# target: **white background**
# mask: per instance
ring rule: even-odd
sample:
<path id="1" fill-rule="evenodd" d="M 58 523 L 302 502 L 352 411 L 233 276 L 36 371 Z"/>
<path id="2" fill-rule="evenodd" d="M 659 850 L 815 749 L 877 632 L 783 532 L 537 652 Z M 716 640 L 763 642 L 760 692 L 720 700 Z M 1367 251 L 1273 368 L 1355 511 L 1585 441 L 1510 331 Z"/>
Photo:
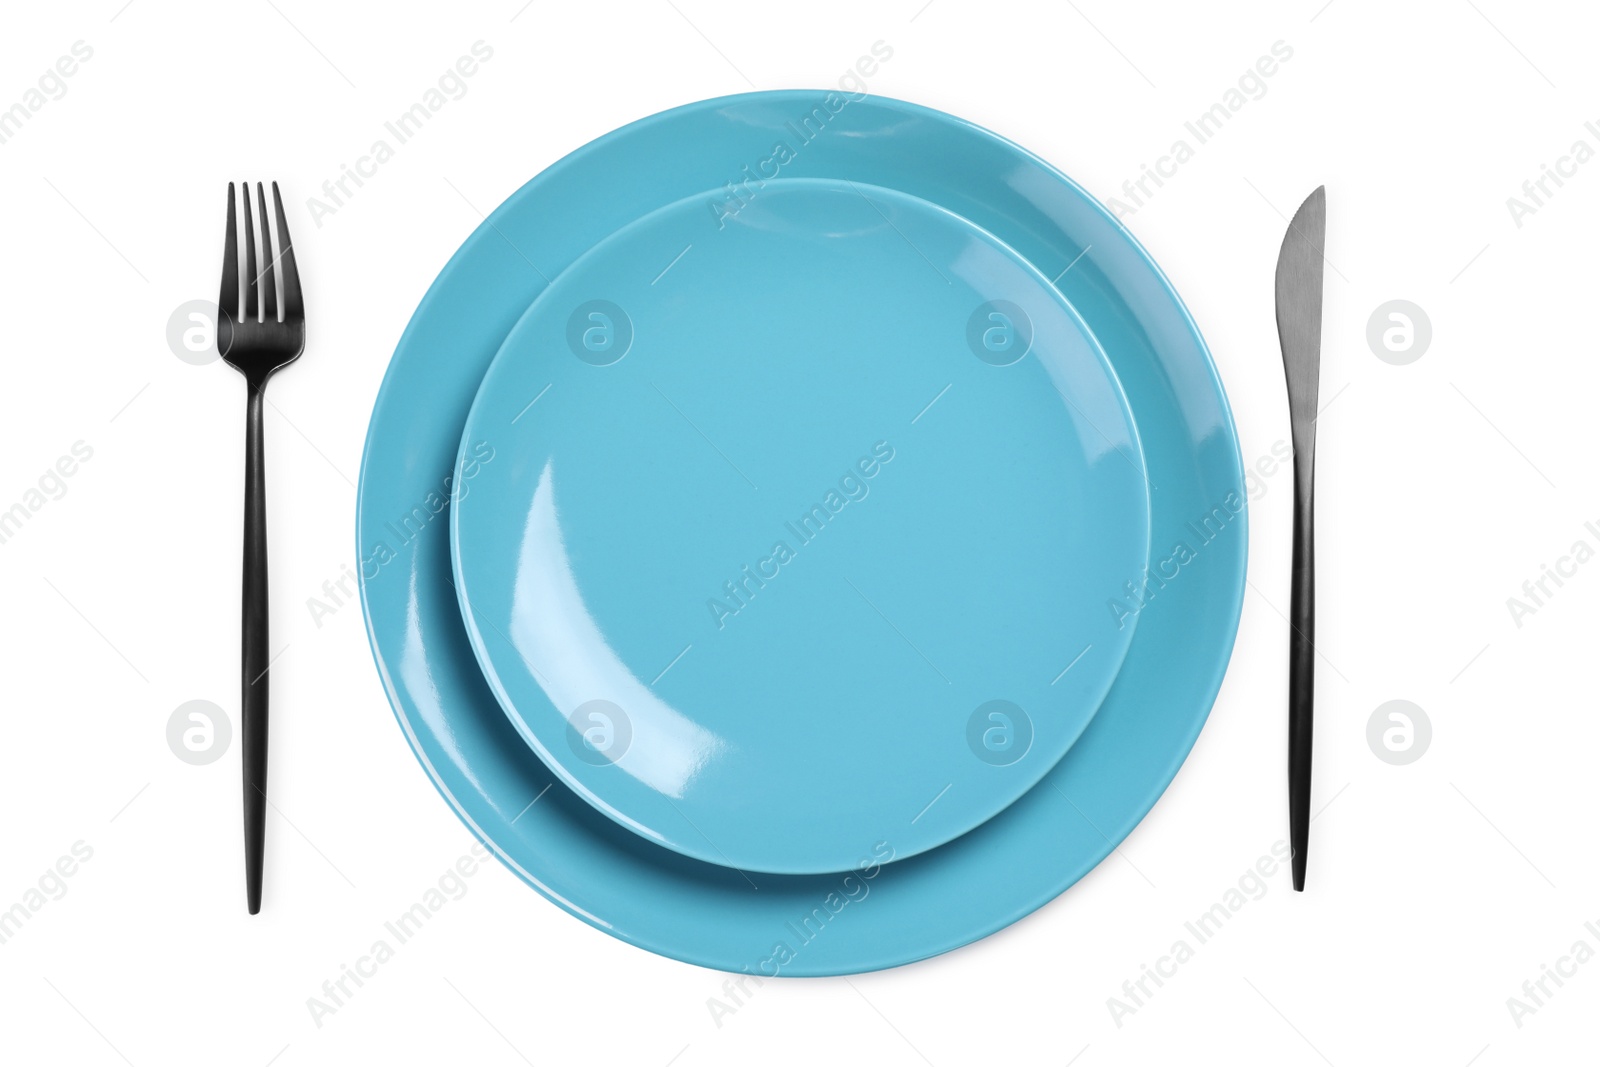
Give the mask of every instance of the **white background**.
<path id="1" fill-rule="evenodd" d="M 10 106 L 80 39 L 94 55 L 0 152 L 1 510 L 19 501 L 77 440 L 94 455 L 0 552 L 6 735 L 0 750 L 0 909 L 17 902 L 79 840 L 94 854 L 0 951 L 0 1057 L 9 1062 L 257 1065 L 365 1062 L 1082 1064 L 1209 1062 L 1498 1064 L 1592 1060 L 1600 962 L 1586 964 L 1518 1027 L 1505 1002 L 1600 923 L 1594 792 L 1597 563 L 1584 566 L 1518 628 L 1505 603 L 1600 520 L 1593 479 L 1599 161 L 1584 166 L 1518 227 L 1505 202 L 1600 120 L 1593 9 L 1484 0 L 1112 4 L 950 0 L 772 5 L 711 0 L 354 5 L 103 0 L 9 8 L 0 40 L 0 107 Z M 1317 787 L 1309 892 L 1292 894 L 1286 869 L 1120 1027 L 1106 1005 L 1286 833 L 1284 768 L 1290 473 L 1272 475 L 1251 505 L 1250 584 L 1234 660 L 1210 721 L 1176 783 L 1118 854 L 1051 906 L 987 941 L 923 964 L 853 979 L 771 982 L 718 1025 L 706 1007 L 724 976 L 648 955 L 579 923 L 491 864 L 339 1012 L 316 1025 L 305 1004 L 473 844 L 412 757 L 382 695 L 356 605 L 314 622 L 305 603 L 353 562 L 353 493 L 367 417 L 393 345 L 433 276 L 486 212 L 544 166 L 603 132 L 671 105 L 749 89 L 829 86 L 879 39 L 894 49 L 870 89 L 969 117 L 1032 148 L 1107 200 L 1282 40 L 1294 56 L 1128 223 L 1175 282 L 1214 350 L 1250 464 L 1289 436 L 1271 279 L 1287 213 L 1325 182 L 1330 218 L 1320 437 Z M 230 368 L 181 363 L 163 337 L 175 307 L 216 293 L 226 180 L 275 178 L 284 185 L 313 324 L 309 351 L 272 385 L 267 421 L 275 649 L 272 796 L 265 911 L 244 913 L 237 754 L 194 768 L 168 751 L 164 725 L 179 703 L 208 698 L 236 717 L 243 386 Z M 317 227 L 303 204 L 481 38 L 495 57 L 357 196 Z M 1365 742 L 1368 716 L 1397 697 L 1417 702 L 1433 721 L 1432 747 L 1408 767 L 1381 763 Z M 1394 298 L 1415 301 L 1432 320 L 1432 346 L 1406 367 L 1381 362 L 1366 344 L 1368 316 Z"/>

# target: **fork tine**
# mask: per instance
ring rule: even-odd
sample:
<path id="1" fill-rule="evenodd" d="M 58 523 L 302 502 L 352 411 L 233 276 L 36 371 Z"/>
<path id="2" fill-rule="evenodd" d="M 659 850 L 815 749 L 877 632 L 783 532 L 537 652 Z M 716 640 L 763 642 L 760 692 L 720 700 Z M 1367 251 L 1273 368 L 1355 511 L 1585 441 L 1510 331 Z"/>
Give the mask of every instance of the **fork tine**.
<path id="1" fill-rule="evenodd" d="M 261 223 L 262 253 L 263 267 L 261 280 L 262 284 L 262 317 L 265 322 L 277 322 L 276 294 L 271 230 L 272 224 L 268 214 L 263 184 L 257 183 L 257 189 Z"/>
<path id="2" fill-rule="evenodd" d="M 283 309 L 285 322 L 299 322 L 304 320 L 304 312 L 300 282 L 285 213 L 277 183 L 273 182 L 274 201 L 279 240 L 282 245 L 280 263 L 283 286 Z"/>
<path id="3" fill-rule="evenodd" d="M 218 304 L 219 314 L 235 321 L 239 321 L 239 285 L 236 211 L 234 185 L 230 182 L 228 186 L 228 197 L 224 260 L 220 293 Z"/>
<path id="4" fill-rule="evenodd" d="M 259 289 L 256 271 L 255 244 L 255 234 L 248 183 L 242 183 L 242 190 L 245 245 L 245 292 L 244 307 L 241 320 L 259 320 Z"/>

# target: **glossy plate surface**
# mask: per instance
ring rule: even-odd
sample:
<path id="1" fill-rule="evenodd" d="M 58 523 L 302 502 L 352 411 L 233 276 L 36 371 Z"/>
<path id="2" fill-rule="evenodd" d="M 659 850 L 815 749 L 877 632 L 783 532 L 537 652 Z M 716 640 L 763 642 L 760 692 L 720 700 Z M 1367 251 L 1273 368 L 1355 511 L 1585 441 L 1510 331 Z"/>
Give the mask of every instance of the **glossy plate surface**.
<path id="1" fill-rule="evenodd" d="M 1133 421 L 1105 357 L 1048 280 L 979 228 L 924 201 L 860 183 L 778 178 L 732 217 L 719 218 L 696 196 L 652 213 L 605 240 L 553 280 L 512 332 L 483 381 L 462 438 L 461 467 L 492 454 L 453 513 L 457 587 L 479 664 L 514 724 L 564 781 L 617 821 L 683 854 L 749 871 L 797 874 L 845 871 L 882 839 L 907 858 L 967 831 L 1022 795 L 1070 748 L 1108 691 L 1134 631 L 1105 607 L 1148 558 L 1148 501 Z"/>
<path id="2" fill-rule="evenodd" d="M 607 933 L 658 953 L 726 970 L 795 976 L 852 973 L 915 961 L 984 937 L 1042 906 L 1088 872 L 1130 833 L 1176 774 L 1206 718 L 1227 666 L 1241 605 L 1246 547 L 1243 479 L 1236 438 L 1220 383 L 1193 323 L 1155 265 L 1099 204 L 1054 169 L 1002 138 L 947 115 L 895 101 L 807 91 L 747 95 L 699 103 L 625 126 L 560 161 L 518 191 L 471 236 L 429 290 L 398 347 L 373 413 L 363 465 L 357 524 L 364 606 L 377 665 L 400 724 L 424 768 L 461 818 L 508 866 L 553 902 Z M 619 826 L 557 780 L 504 716 L 471 651 L 451 580 L 447 510 L 452 496 L 469 495 L 482 466 L 456 470 L 456 455 L 469 407 L 496 350 L 549 279 L 619 227 L 656 208 L 740 177 L 746 165 L 754 175 L 847 179 L 900 190 L 952 210 L 1001 238 L 1056 284 L 1110 357 L 1136 418 L 1152 490 L 1151 569 L 1110 605 L 1139 624 L 1119 677 L 1083 736 L 1037 787 L 987 822 L 940 848 L 894 863 L 895 842 L 877 843 L 849 873 L 806 876 L 750 874 L 684 857 Z M 790 124 L 808 120 L 816 133 L 803 142 Z"/>

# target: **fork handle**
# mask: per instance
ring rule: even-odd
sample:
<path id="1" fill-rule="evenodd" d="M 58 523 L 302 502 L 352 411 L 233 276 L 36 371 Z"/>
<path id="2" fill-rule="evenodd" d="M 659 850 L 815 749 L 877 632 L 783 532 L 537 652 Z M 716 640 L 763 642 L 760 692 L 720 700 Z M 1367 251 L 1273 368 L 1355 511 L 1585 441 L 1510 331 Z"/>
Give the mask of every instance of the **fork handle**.
<path id="1" fill-rule="evenodd" d="M 1294 513 L 1290 619 L 1289 738 L 1289 807 L 1293 889 L 1304 890 L 1308 848 L 1313 756 L 1314 660 L 1315 593 L 1313 485 L 1312 452 L 1308 445 L 1302 454 L 1297 449 L 1294 479 Z"/>
<path id="2" fill-rule="evenodd" d="M 263 434 L 264 381 L 248 380 L 243 554 L 242 632 L 242 756 L 245 863 L 248 912 L 254 915 L 260 911 L 265 834 L 268 739 L 268 673 L 269 655 L 267 539 Z"/>

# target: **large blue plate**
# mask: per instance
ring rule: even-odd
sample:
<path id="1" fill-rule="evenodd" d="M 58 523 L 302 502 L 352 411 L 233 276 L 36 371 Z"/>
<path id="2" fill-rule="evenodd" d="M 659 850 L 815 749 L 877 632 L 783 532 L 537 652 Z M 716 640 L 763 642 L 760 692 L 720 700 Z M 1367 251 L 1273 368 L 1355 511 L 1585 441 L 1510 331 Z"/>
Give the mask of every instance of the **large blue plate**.
<path id="1" fill-rule="evenodd" d="M 1238 445 L 1222 388 L 1197 329 L 1160 271 L 1107 211 L 1057 171 L 1007 140 L 953 117 L 904 103 L 821 92 L 780 92 L 716 99 L 657 115 L 603 137 L 554 165 L 514 194 L 469 238 L 429 290 L 398 347 L 371 419 L 359 493 L 358 536 L 364 607 L 377 665 L 400 723 L 423 766 L 469 828 L 541 894 L 597 928 L 657 953 L 731 971 L 791 975 L 854 973 L 911 962 L 986 936 L 1047 903 L 1097 864 L 1132 830 L 1176 774 L 1203 724 L 1226 669 L 1242 604 L 1246 547 L 1243 481 Z M 1151 564 L 1106 603 L 1112 617 L 1140 622 L 1120 675 L 1087 731 L 1039 785 L 992 819 L 946 845 L 895 863 L 895 841 L 877 842 L 850 873 L 805 876 L 747 874 L 673 853 L 618 825 L 556 780 L 507 719 L 476 665 L 452 587 L 447 512 L 451 495 L 469 494 L 493 452 L 457 469 L 456 454 L 468 409 L 495 351 L 549 279 L 606 236 L 650 210 L 725 182 L 724 209 L 779 172 L 784 176 L 847 179 L 898 190 L 954 211 L 1002 239 L 1055 283 L 1107 351 L 1138 422 L 1151 489 Z"/>
<path id="2" fill-rule="evenodd" d="M 1104 606 L 1148 561 L 1148 498 L 1133 420 L 1104 353 L 1049 281 L 984 230 L 925 201 L 857 182 L 778 178 L 732 220 L 717 220 L 698 196 L 658 209 L 599 243 L 543 290 L 508 338 L 481 385 L 463 436 L 462 464 L 487 442 L 496 454 L 452 512 L 455 571 L 466 625 L 485 676 L 515 725 L 565 783 L 622 824 L 689 856 L 750 871 L 805 875 L 846 870 L 882 839 L 907 858 L 968 831 L 1025 793 L 1071 747 L 1111 686 L 1135 629 Z"/>

